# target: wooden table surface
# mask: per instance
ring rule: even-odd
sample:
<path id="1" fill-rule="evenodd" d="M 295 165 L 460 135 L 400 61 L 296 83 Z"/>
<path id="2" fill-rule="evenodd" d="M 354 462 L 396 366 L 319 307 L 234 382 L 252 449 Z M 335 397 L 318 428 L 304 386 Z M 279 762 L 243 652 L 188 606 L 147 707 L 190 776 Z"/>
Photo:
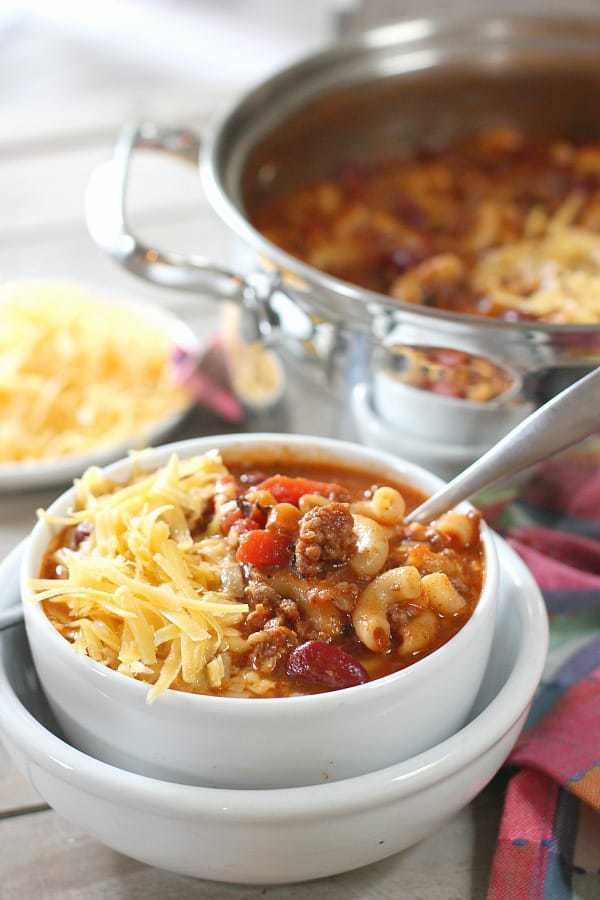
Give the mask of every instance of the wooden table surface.
<path id="1" fill-rule="evenodd" d="M 212 301 L 155 291 L 117 269 L 96 250 L 86 232 L 82 212 L 84 187 L 94 165 L 107 157 L 121 121 L 135 116 L 203 126 L 209 114 L 225 100 L 212 83 L 201 90 L 183 77 L 169 80 L 168 91 L 159 72 L 128 66 L 126 60 L 113 58 L 108 50 L 60 33 L 48 24 L 1 34 L 0 71 L 4 88 L 0 104 L 0 266 L 1 278 L 60 277 L 79 279 L 112 295 L 132 296 L 172 307 L 203 335 L 209 335 L 217 324 L 217 312 Z M 57 816 L 17 772 L 0 745 L 0 899 L 25 900 L 32 898 L 182 900 L 189 898 L 336 898 L 454 900 L 484 897 L 501 806 L 502 779 L 496 781 L 468 807 L 433 836 L 404 853 L 360 871 L 310 884 L 270 888 L 251 888 L 196 881 L 145 866 L 113 852 Z M 200 251 L 205 256 L 226 260 L 231 256 L 232 242 L 201 195 L 198 181 L 191 170 L 148 157 L 137 163 L 131 197 L 134 220 L 144 237 L 172 249 Z M 302 383 L 302 373 L 293 370 L 286 408 L 268 419 L 249 423 L 253 431 L 265 428 L 339 435 L 339 410 L 320 394 L 318 405 Z M 57 491 L 0 495 L 0 554 L 2 558 L 32 527 L 35 509 L 48 503 Z M 211 415 L 198 413 L 185 425 L 185 435 L 214 433 L 225 430 Z"/>

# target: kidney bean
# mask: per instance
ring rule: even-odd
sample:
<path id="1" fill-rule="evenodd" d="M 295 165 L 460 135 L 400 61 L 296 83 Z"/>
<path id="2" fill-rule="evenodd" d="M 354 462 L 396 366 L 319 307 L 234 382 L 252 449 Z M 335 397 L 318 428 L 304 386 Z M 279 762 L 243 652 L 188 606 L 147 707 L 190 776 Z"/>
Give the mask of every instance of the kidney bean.
<path id="1" fill-rule="evenodd" d="M 290 677 L 314 683 L 333 689 L 341 689 L 364 683 L 370 680 L 365 669 L 357 660 L 337 646 L 316 640 L 306 642 L 293 650 L 290 654 L 287 661 L 286 674 Z"/>

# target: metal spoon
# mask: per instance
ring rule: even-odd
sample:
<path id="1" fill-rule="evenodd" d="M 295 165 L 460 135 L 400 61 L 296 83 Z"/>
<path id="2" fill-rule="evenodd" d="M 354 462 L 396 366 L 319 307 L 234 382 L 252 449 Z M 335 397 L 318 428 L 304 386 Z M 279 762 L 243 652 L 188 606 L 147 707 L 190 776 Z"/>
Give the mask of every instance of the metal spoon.
<path id="1" fill-rule="evenodd" d="M 406 517 L 407 522 L 427 523 L 501 478 L 515 474 L 573 445 L 600 429 L 600 367 L 563 391 L 529 416 L 480 458 Z"/>

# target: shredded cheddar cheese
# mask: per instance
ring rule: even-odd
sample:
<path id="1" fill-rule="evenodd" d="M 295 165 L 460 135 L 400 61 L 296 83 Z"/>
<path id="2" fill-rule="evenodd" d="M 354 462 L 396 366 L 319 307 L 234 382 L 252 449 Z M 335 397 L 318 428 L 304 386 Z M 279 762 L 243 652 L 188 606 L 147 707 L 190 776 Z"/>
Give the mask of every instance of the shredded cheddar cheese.
<path id="1" fill-rule="evenodd" d="M 131 307 L 103 301 L 74 284 L 63 282 L 25 282 L 6 283 L 0 290 L 0 464 L 39 459 L 60 458 L 119 443 L 143 440 L 150 427 L 182 409 L 186 404 L 185 393 L 171 381 L 168 365 L 173 346 L 169 336 Z"/>
<path id="2" fill-rule="evenodd" d="M 535 208 L 530 214 L 525 231 L 525 238 L 488 251 L 477 264 L 474 275 L 474 286 L 496 305 L 519 310 L 535 318 L 559 324 L 584 324 L 600 321 L 600 233 L 573 224 L 582 202 L 582 198 L 575 194 L 568 198 L 551 219 L 541 209 Z"/>
<path id="3" fill-rule="evenodd" d="M 216 451 L 181 462 L 174 454 L 166 466 L 150 475 L 139 473 L 128 486 L 112 485 L 98 469 L 90 469 L 75 483 L 76 499 L 73 510 L 66 517 L 54 517 L 40 511 L 39 515 L 60 528 L 86 522 L 90 532 L 77 549 L 61 548 L 53 556 L 64 569 L 65 578 L 35 578 L 30 584 L 34 599 L 42 603 L 55 628 L 74 644 L 75 650 L 124 674 L 149 683 L 148 702 L 182 681 L 187 689 L 219 688 L 229 673 L 229 649 L 240 650 L 243 639 L 234 627 L 249 609 L 240 599 L 244 589 L 232 544 L 219 533 L 219 513 L 236 496 L 232 479 Z M 194 526 L 209 512 L 208 524 L 197 541 L 193 536 Z"/>

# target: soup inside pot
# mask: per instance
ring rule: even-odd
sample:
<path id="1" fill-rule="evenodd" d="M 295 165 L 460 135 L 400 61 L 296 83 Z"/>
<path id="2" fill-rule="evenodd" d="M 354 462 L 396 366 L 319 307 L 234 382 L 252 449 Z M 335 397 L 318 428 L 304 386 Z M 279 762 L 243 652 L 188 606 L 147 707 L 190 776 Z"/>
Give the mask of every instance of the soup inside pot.
<path id="1" fill-rule="evenodd" d="M 266 237 L 292 255 L 341 279 L 412 304 L 515 321 L 535 320 L 558 324 L 587 324 L 600 322 L 600 141 L 572 140 L 562 136 L 540 136 L 516 127 L 497 126 L 435 148 L 423 147 L 373 160 L 339 165 L 334 173 L 290 190 L 253 211 L 253 223 Z"/>

